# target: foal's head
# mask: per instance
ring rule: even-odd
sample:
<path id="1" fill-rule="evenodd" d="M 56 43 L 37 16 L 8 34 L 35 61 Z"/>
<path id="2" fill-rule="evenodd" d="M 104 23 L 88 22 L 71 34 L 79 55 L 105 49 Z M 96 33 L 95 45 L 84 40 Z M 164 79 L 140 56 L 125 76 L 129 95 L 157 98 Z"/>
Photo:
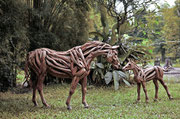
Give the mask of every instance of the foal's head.
<path id="1" fill-rule="evenodd" d="M 134 69 L 136 65 L 135 62 L 129 59 L 128 58 L 128 63 L 121 69 L 125 70 L 123 71 L 132 70 Z"/>
<path id="2" fill-rule="evenodd" d="M 112 49 L 110 49 L 107 55 L 106 60 L 110 63 L 111 63 L 113 67 L 117 69 L 120 68 L 120 64 L 118 56 L 118 52 L 115 50 L 119 47 L 117 46 L 113 46 Z"/>

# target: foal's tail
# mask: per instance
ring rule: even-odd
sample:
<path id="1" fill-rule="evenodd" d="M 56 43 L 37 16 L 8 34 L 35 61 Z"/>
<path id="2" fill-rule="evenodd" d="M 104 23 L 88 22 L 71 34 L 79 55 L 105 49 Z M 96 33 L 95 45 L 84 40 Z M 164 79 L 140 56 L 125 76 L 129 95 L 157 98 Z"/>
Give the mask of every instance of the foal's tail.
<path id="1" fill-rule="evenodd" d="M 29 54 L 27 54 L 25 62 L 25 70 L 24 68 L 25 75 L 24 80 L 25 80 L 22 85 L 24 87 L 32 87 L 32 84 L 30 79 L 28 78 L 30 77 L 29 66 L 28 62 L 29 58 Z M 27 86 L 24 85 L 27 83 Z"/>

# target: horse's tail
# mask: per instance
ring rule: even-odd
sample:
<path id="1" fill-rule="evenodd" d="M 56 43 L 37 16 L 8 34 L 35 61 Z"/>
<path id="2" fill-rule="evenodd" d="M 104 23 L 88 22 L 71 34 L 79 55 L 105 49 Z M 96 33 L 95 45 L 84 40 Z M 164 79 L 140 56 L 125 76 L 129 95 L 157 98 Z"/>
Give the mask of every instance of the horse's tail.
<path id="1" fill-rule="evenodd" d="M 30 79 L 28 78 L 30 77 L 29 66 L 28 62 L 29 58 L 29 52 L 26 57 L 25 64 L 25 68 L 24 69 L 25 75 L 24 80 L 25 80 L 22 85 L 24 87 L 32 87 L 32 85 L 30 84 L 32 84 Z M 25 86 L 26 83 L 27 86 Z"/>

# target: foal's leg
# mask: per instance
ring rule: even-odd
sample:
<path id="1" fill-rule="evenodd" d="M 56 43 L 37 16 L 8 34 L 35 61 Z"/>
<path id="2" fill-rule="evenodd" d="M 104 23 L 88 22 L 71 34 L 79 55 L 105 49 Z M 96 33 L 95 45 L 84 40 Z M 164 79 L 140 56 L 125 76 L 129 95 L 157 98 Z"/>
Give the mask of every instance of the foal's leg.
<path id="1" fill-rule="evenodd" d="M 157 80 L 158 79 L 153 79 L 153 82 L 155 86 L 155 97 L 154 101 L 157 101 L 158 97 L 158 90 L 159 86 Z"/>
<path id="2" fill-rule="evenodd" d="M 160 83 L 162 84 L 166 91 L 169 98 L 169 99 L 173 99 L 168 90 L 168 88 L 164 81 L 162 80 L 164 79 L 159 79 Z"/>
<path id="3" fill-rule="evenodd" d="M 45 78 L 45 75 L 40 75 L 38 78 L 37 88 L 41 98 L 41 100 L 44 106 L 49 107 L 50 107 L 46 102 L 46 101 L 43 95 L 43 82 Z"/>
<path id="4" fill-rule="evenodd" d="M 137 102 L 141 101 L 140 100 L 140 95 L 141 83 L 137 83 L 137 94 L 138 92 Z"/>
<path id="5" fill-rule="evenodd" d="M 145 94 L 146 102 L 147 104 L 149 101 L 147 93 L 146 85 L 144 81 L 142 83 L 141 81 L 143 89 Z"/>
<path id="6" fill-rule="evenodd" d="M 72 81 L 71 86 L 69 93 L 69 95 L 66 101 L 67 109 L 70 110 L 73 108 L 70 106 L 71 95 L 72 96 L 76 88 L 79 81 L 79 78 L 75 76 Z"/>
<path id="7" fill-rule="evenodd" d="M 82 103 L 83 103 L 85 108 L 88 108 L 89 107 L 86 101 L 85 97 L 87 89 L 87 77 L 87 76 L 83 78 L 85 79 L 81 79 L 82 93 Z"/>

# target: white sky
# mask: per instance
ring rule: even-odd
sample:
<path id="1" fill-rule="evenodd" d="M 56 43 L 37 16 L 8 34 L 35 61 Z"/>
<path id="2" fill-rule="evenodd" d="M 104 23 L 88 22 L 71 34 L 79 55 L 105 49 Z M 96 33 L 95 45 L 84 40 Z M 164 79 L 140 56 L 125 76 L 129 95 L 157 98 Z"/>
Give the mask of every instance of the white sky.
<path id="1" fill-rule="evenodd" d="M 171 6 L 174 6 L 175 4 L 175 0 L 160 0 L 160 4 L 162 4 L 166 2 Z"/>

